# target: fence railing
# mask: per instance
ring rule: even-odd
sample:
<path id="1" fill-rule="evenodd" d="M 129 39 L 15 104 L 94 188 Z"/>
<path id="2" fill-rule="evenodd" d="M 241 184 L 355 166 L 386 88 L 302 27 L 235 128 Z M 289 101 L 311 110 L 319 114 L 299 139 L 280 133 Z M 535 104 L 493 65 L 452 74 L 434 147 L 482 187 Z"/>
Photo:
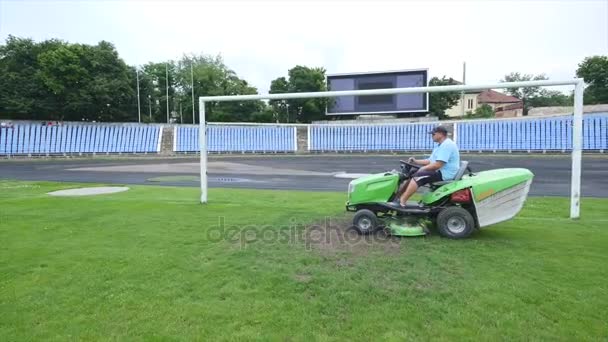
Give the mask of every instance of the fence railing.
<path id="1" fill-rule="evenodd" d="M 297 149 L 297 136 L 296 127 L 291 126 L 249 125 L 237 126 L 239 125 L 217 125 L 211 124 L 207 126 L 207 148 L 209 152 L 295 152 Z M 174 152 L 196 152 L 200 151 L 199 144 L 199 130 L 198 126 L 193 126 L 183 127 L 177 126 L 174 132 Z"/>
<path id="2" fill-rule="evenodd" d="M 433 148 L 433 143 L 428 133 L 435 125 L 426 123 L 425 124 L 373 125 L 310 125 L 310 131 L 309 150 L 314 151 L 384 151 L 407 150 L 429 150 Z"/>
<path id="3" fill-rule="evenodd" d="M 0 155 L 43 155 L 89 153 L 157 153 L 160 149 L 160 142 L 162 131 L 160 126 L 128 125 L 78 125 L 44 126 L 33 124 L 17 124 L 12 127 L 0 127 Z"/>
<path id="4" fill-rule="evenodd" d="M 482 151 L 563 151 L 572 149 L 572 118 L 559 118 L 528 120 L 509 120 L 493 122 L 488 121 L 482 122 L 458 123 L 457 128 L 458 144 L 461 150 Z M 584 125 L 588 125 L 590 121 L 588 117 L 584 119 Z"/>
<path id="5" fill-rule="evenodd" d="M 289 153 L 298 151 L 298 139 L 302 151 L 318 152 L 429 151 L 435 146 L 427 132 L 438 123 L 418 123 L 364 124 L 322 124 L 304 125 L 299 137 L 297 127 L 293 125 L 255 124 L 208 124 L 207 129 L 207 143 L 209 152 Z M 157 153 L 161 151 L 163 125 L 127 124 L 66 124 L 62 126 L 42 126 L 38 124 L 20 122 L 12 127 L 0 127 L 0 155 L 40 155 L 94 153 Z M 559 117 L 456 121 L 444 123 L 454 130 L 454 138 L 462 151 L 569 151 L 572 147 L 572 116 Z M 608 113 L 584 114 L 583 123 L 583 149 L 587 151 L 608 151 Z M 166 145 L 177 153 L 199 152 L 199 133 L 197 125 L 174 125 L 173 141 Z"/>
<path id="6" fill-rule="evenodd" d="M 520 118 L 516 119 L 455 121 L 447 123 L 455 133 L 455 139 L 461 151 L 566 151 L 572 149 L 572 116 L 545 118 Z M 430 151 L 434 146 L 428 133 L 436 123 L 409 123 L 405 124 L 347 125 L 310 125 L 309 151 Z M 583 150 L 600 151 L 608 150 L 608 112 L 597 114 L 585 114 L 583 121 Z"/>
<path id="7" fill-rule="evenodd" d="M 456 123 L 457 135 L 457 142 L 461 150 L 466 151 L 566 151 L 572 150 L 572 116 L 563 116 L 562 117 L 540 118 L 530 118 L 514 120 L 472 121 Z M 586 114 L 583 118 L 583 149 L 589 151 L 601 151 L 608 150 L 608 113 L 601 113 L 597 114 Z"/>

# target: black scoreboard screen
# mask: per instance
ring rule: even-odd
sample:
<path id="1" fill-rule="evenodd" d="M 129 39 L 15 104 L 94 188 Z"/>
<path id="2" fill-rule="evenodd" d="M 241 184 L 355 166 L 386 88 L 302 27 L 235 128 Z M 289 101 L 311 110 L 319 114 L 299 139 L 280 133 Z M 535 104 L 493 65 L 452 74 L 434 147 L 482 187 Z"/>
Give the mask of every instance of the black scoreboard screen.
<path id="1" fill-rule="evenodd" d="M 344 115 L 377 114 L 428 112 L 428 93 L 413 94 L 377 95 L 353 96 L 340 96 L 333 99 L 327 109 L 327 115 Z M 419 70 L 350 74 L 328 75 L 327 80 L 328 90 L 334 91 L 353 90 L 382 89 L 416 87 L 424 87 L 428 85 L 428 70 Z"/>

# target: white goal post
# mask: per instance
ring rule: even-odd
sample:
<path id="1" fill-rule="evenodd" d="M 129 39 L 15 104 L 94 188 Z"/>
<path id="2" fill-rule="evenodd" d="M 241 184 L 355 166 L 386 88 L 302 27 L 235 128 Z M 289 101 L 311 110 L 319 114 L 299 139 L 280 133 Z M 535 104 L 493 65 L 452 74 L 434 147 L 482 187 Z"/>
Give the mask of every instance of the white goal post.
<path id="1" fill-rule="evenodd" d="M 359 90 L 311 92 L 252 95 L 208 96 L 199 97 L 199 133 L 200 155 L 200 183 L 201 193 L 200 200 L 202 204 L 207 203 L 207 152 L 205 103 L 210 102 L 218 102 L 264 100 L 272 100 L 334 97 L 347 96 L 384 95 L 443 92 L 481 91 L 489 89 L 499 89 L 544 86 L 559 86 L 570 85 L 574 86 L 574 104 L 572 134 L 572 160 L 570 210 L 570 218 L 580 218 L 580 201 L 582 149 L 583 141 L 582 132 L 583 118 L 583 103 L 584 81 L 581 77 L 569 80 L 555 81 L 548 80 L 498 83 L 481 85 L 459 85 L 424 87 Z"/>

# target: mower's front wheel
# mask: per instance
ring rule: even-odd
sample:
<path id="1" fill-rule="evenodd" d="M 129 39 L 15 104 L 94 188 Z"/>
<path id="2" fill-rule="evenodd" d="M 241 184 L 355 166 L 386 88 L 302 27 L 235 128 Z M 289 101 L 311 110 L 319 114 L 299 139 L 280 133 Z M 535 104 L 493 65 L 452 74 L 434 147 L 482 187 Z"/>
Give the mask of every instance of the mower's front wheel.
<path id="1" fill-rule="evenodd" d="M 378 227 L 378 219 L 376 215 L 370 210 L 366 209 L 362 209 L 357 211 L 353 219 L 353 226 L 359 233 L 363 235 L 373 233 Z"/>
<path id="2" fill-rule="evenodd" d="M 455 239 L 461 239 L 466 238 L 475 230 L 475 221 L 470 212 L 463 208 L 459 207 L 449 207 L 440 212 L 437 217 L 437 229 L 440 234 L 445 237 Z"/>

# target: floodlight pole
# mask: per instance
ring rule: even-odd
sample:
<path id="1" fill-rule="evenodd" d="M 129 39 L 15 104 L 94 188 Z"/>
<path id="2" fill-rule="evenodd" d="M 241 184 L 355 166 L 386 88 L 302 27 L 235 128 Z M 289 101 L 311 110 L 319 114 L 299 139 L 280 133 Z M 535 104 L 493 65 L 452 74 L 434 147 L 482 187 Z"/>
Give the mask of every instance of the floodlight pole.
<path id="1" fill-rule="evenodd" d="M 583 115 L 583 105 L 584 83 L 583 79 L 578 79 L 574 91 L 574 102 L 572 134 L 573 139 L 572 144 L 572 163 L 571 186 L 571 195 L 570 218 L 573 219 L 580 217 L 581 178 L 582 160 L 582 149 L 583 139 L 582 135 Z"/>
<path id="2" fill-rule="evenodd" d="M 141 111 L 140 96 L 140 92 L 139 77 L 139 73 L 138 71 L 139 65 L 136 69 L 137 87 L 137 94 L 138 112 L 138 122 L 141 123 Z"/>
<path id="3" fill-rule="evenodd" d="M 170 121 L 169 112 L 169 86 L 168 69 L 168 65 L 166 62 L 166 88 L 167 114 L 167 123 L 171 122 Z"/>
<path id="4" fill-rule="evenodd" d="M 205 102 L 201 97 L 199 100 L 199 136 L 200 158 L 200 183 L 201 193 L 200 202 L 203 204 L 207 203 L 207 188 L 207 153 L 206 130 L 207 125 L 206 123 Z"/>
<path id="5" fill-rule="evenodd" d="M 195 108 L 194 89 L 193 68 L 193 64 L 191 59 L 190 63 L 191 69 L 191 84 L 192 102 L 192 114 L 193 124 L 195 124 Z"/>
<path id="6" fill-rule="evenodd" d="M 464 117 L 465 115 L 465 106 L 464 102 L 465 98 L 465 93 L 463 90 L 461 93 L 461 116 Z M 463 73 L 462 84 L 465 85 L 466 85 L 466 62 L 463 62 Z"/>

